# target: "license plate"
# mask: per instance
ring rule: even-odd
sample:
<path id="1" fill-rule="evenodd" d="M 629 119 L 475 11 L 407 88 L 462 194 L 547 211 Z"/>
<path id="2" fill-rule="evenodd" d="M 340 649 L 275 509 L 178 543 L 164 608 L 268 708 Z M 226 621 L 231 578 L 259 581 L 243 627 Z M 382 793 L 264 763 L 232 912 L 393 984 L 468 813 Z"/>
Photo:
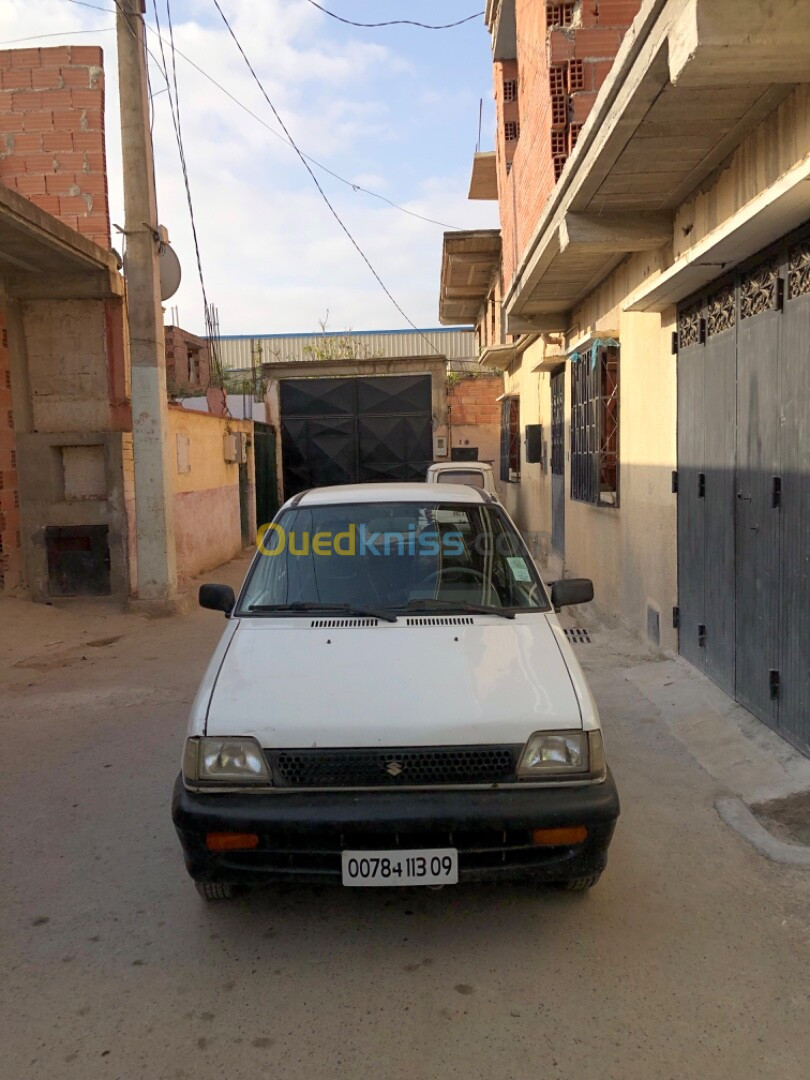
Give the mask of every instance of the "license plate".
<path id="1" fill-rule="evenodd" d="M 362 887 L 426 885 L 445 885 L 458 883 L 458 854 L 456 849 L 429 849 L 399 850 L 387 851 L 343 851 L 342 856 L 342 882 L 344 886 Z"/>

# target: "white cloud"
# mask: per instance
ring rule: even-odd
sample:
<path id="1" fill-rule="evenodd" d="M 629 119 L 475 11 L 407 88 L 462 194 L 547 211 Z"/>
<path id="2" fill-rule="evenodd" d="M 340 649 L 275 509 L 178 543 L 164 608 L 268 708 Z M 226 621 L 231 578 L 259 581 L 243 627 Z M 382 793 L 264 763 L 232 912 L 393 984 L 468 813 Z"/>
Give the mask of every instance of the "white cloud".
<path id="1" fill-rule="evenodd" d="M 222 333 L 313 331 L 328 307 L 332 328 L 401 327 L 403 321 L 327 209 L 294 152 L 179 57 L 177 63 L 183 134 L 208 295 L 219 307 Z M 327 20 L 304 0 L 228 0 L 226 10 L 268 93 L 302 149 L 354 182 L 396 199 L 391 181 L 404 165 L 397 145 L 399 124 L 384 96 L 373 92 L 385 80 L 409 72 L 409 61 L 390 49 L 366 40 L 330 38 Z M 402 214 L 314 169 L 320 183 L 394 296 L 417 325 L 436 325 L 442 228 Z M 181 290 L 166 306 L 179 306 L 181 322 L 193 331 L 202 328 L 202 306 L 185 195 L 166 93 L 153 65 L 154 135 L 160 219 L 168 228 L 184 269 Z M 179 48 L 273 128 L 277 123 L 223 25 L 211 21 L 211 0 L 185 4 L 182 22 L 175 11 L 175 40 Z M 425 157 L 425 177 L 403 205 L 413 212 L 466 228 L 495 226 L 494 204 L 470 203 L 465 199 L 470 160 L 451 163 L 452 173 L 437 176 L 435 162 Z M 114 16 L 54 0 L 5 0 L 4 39 L 41 33 L 44 25 L 58 32 L 113 25 Z M 112 221 L 124 224 L 114 33 L 38 40 L 30 44 L 102 43 L 107 79 L 107 152 Z M 436 105 L 413 102 L 430 124 Z M 159 57 L 158 39 L 149 34 L 149 48 Z M 407 122 L 419 123 L 419 114 L 412 111 Z M 410 176 L 420 162 L 407 161 Z"/>

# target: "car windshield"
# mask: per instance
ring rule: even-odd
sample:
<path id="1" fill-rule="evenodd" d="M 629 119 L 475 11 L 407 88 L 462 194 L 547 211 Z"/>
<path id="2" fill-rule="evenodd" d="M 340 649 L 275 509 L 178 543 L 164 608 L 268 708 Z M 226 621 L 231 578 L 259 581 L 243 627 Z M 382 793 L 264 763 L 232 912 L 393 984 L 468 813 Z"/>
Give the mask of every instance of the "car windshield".
<path id="1" fill-rule="evenodd" d="M 283 512 L 264 535 L 241 596 L 239 615 L 281 613 L 285 610 L 346 609 L 387 612 L 463 608 L 550 610 L 546 594 L 532 561 L 515 530 L 499 507 L 475 503 L 438 503 L 425 501 L 349 504 L 296 508 Z"/>
<path id="2" fill-rule="evenodd" d="M 449 470 L 437 472 L 437 483 L 455 483 L 464 484 L 478 488 L 483 489 L 485 485 L 483 473 L 477 470 Z"/>

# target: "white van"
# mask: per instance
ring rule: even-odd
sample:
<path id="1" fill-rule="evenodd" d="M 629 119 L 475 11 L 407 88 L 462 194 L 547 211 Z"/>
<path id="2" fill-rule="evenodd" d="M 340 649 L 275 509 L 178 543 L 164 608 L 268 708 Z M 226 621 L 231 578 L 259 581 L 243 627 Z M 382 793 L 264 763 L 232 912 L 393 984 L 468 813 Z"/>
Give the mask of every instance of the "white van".
<path id="1" fill-rule="evenodd" d="M 497 496 L 493 470 L 489 463 L 474 461 L 469 462 L 453 462 L 433 463 L 428 468 L 426 476 L 426 483 L 457 484 L 465 484 Z"/>
<path id="2" fill-rule="evenodd" d="M 593 598 L 592 584 L 585 579 L 557 581 L 548 593 L 517 530 L 498 501 L 466 485 L 384 484 L 321 488 L 289 499 L 262 537 L 238 598 L 228 585 L 203 585 L 201 606 L 225 612 L 228 621 L 194 702 L 172 808 L 188 871 L 205 899 L 225 898 L 240 884 L 293 880 L 359 886 L 451 885 L 464 881 L 528 878 L 581 891 L 594 885 L 603 870 L 619 809 L 617 790 L 605 761 L 598 710 L 554 611 Z"/>

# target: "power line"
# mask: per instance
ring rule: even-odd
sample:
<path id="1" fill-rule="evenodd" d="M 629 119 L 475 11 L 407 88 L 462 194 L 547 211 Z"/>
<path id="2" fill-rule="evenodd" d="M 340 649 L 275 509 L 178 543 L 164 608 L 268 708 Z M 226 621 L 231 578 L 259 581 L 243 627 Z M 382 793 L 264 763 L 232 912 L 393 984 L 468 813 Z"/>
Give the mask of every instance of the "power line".
<path id="1" fill-rule="evenodd" d="M 421 22 L 405 19 L 371 23 L 357 22 L 343 17 L 329 10 L 314 0 L 307 0 L 310 4 L 325 14 L 338 21 L 347 25 L 363 28 L 375 28 L 398 25 L 407 25 L 429 30 L 443 30 L 453 28 L 482 17 L 486 13 L 482 11 L 448 24 L 435 25 L 425 24 Z"/>
<path id="2" fill-rule="evenodd" d="M 170 0 L 166 0 L 166 5 L 170 39 L 170 49 L 172 56 L 172 81 L 169 80 L 169 66 L 167 62 L 164 47 L 164 41 L 160 29 L 160 19 L 157 0 L 153 0 L 153 4 L 163 66 L 163 74 L 166 79 L 169 105 L 177 144 L 188 208 L 193 242 L 204 309 L 204 318 L 206 330 L 212 354 L 213 368 L 218 371 L 219 363 L 215 348 L 211 307 L 208 300 L 196 221 L 181 126 L 179 92 L 176 74 L 176 59 L 174 55 L 174 39 Z"/>
<path id="3" fill-rule="evenodd" d="M 428 344 L 438 355 L 442 355 L 409 317 L 398 303 L 329 200 L 311 167 L 295 142 L 252 65 L 221 7 L 218 0 L 212 0 L 215 6 L 262 94 L 312 180 L 323 200 L 338 224 L 369 269 L 383 291 L 403 318 Z"/>
<path id="4" fill-rule="evenodd" d="M 310 155 L 303 153 L 304 157 L 318 168 L 354 191 L 362 193 L 381 201 L 399 212 L 450 231 L 460 231 L 458 227 L 418 213 L 399 204 L 383 195 L 342 176 Z M 253 111 L 204 69 L 180 49 L 176 47 L 175 52 L 208 81 L 224 94 L 241 109 L 259 123 L 274 136 L 289 146 L 293 146 L 286 137 Z M 67 2 L 102 11 L 112 10 L 80 0 L 69 0 Z M 159 37 L 158 33 L 144 18 L 144 24 L 149 32 Z"/>
<path id="5" fill-rule="evenodd" d="M 0 42 L 0 47 L 17 43 L 42 39 L 47 38 L 56 38 L 76 35 L 102 33 L 108 32 L 115 29 L 115 26 L 91 29 L 55 32 L 47 34 L 29 35 L 29 36 L 12 39 Z M 110 10 L 100 8 L 97 10 Z"/>

